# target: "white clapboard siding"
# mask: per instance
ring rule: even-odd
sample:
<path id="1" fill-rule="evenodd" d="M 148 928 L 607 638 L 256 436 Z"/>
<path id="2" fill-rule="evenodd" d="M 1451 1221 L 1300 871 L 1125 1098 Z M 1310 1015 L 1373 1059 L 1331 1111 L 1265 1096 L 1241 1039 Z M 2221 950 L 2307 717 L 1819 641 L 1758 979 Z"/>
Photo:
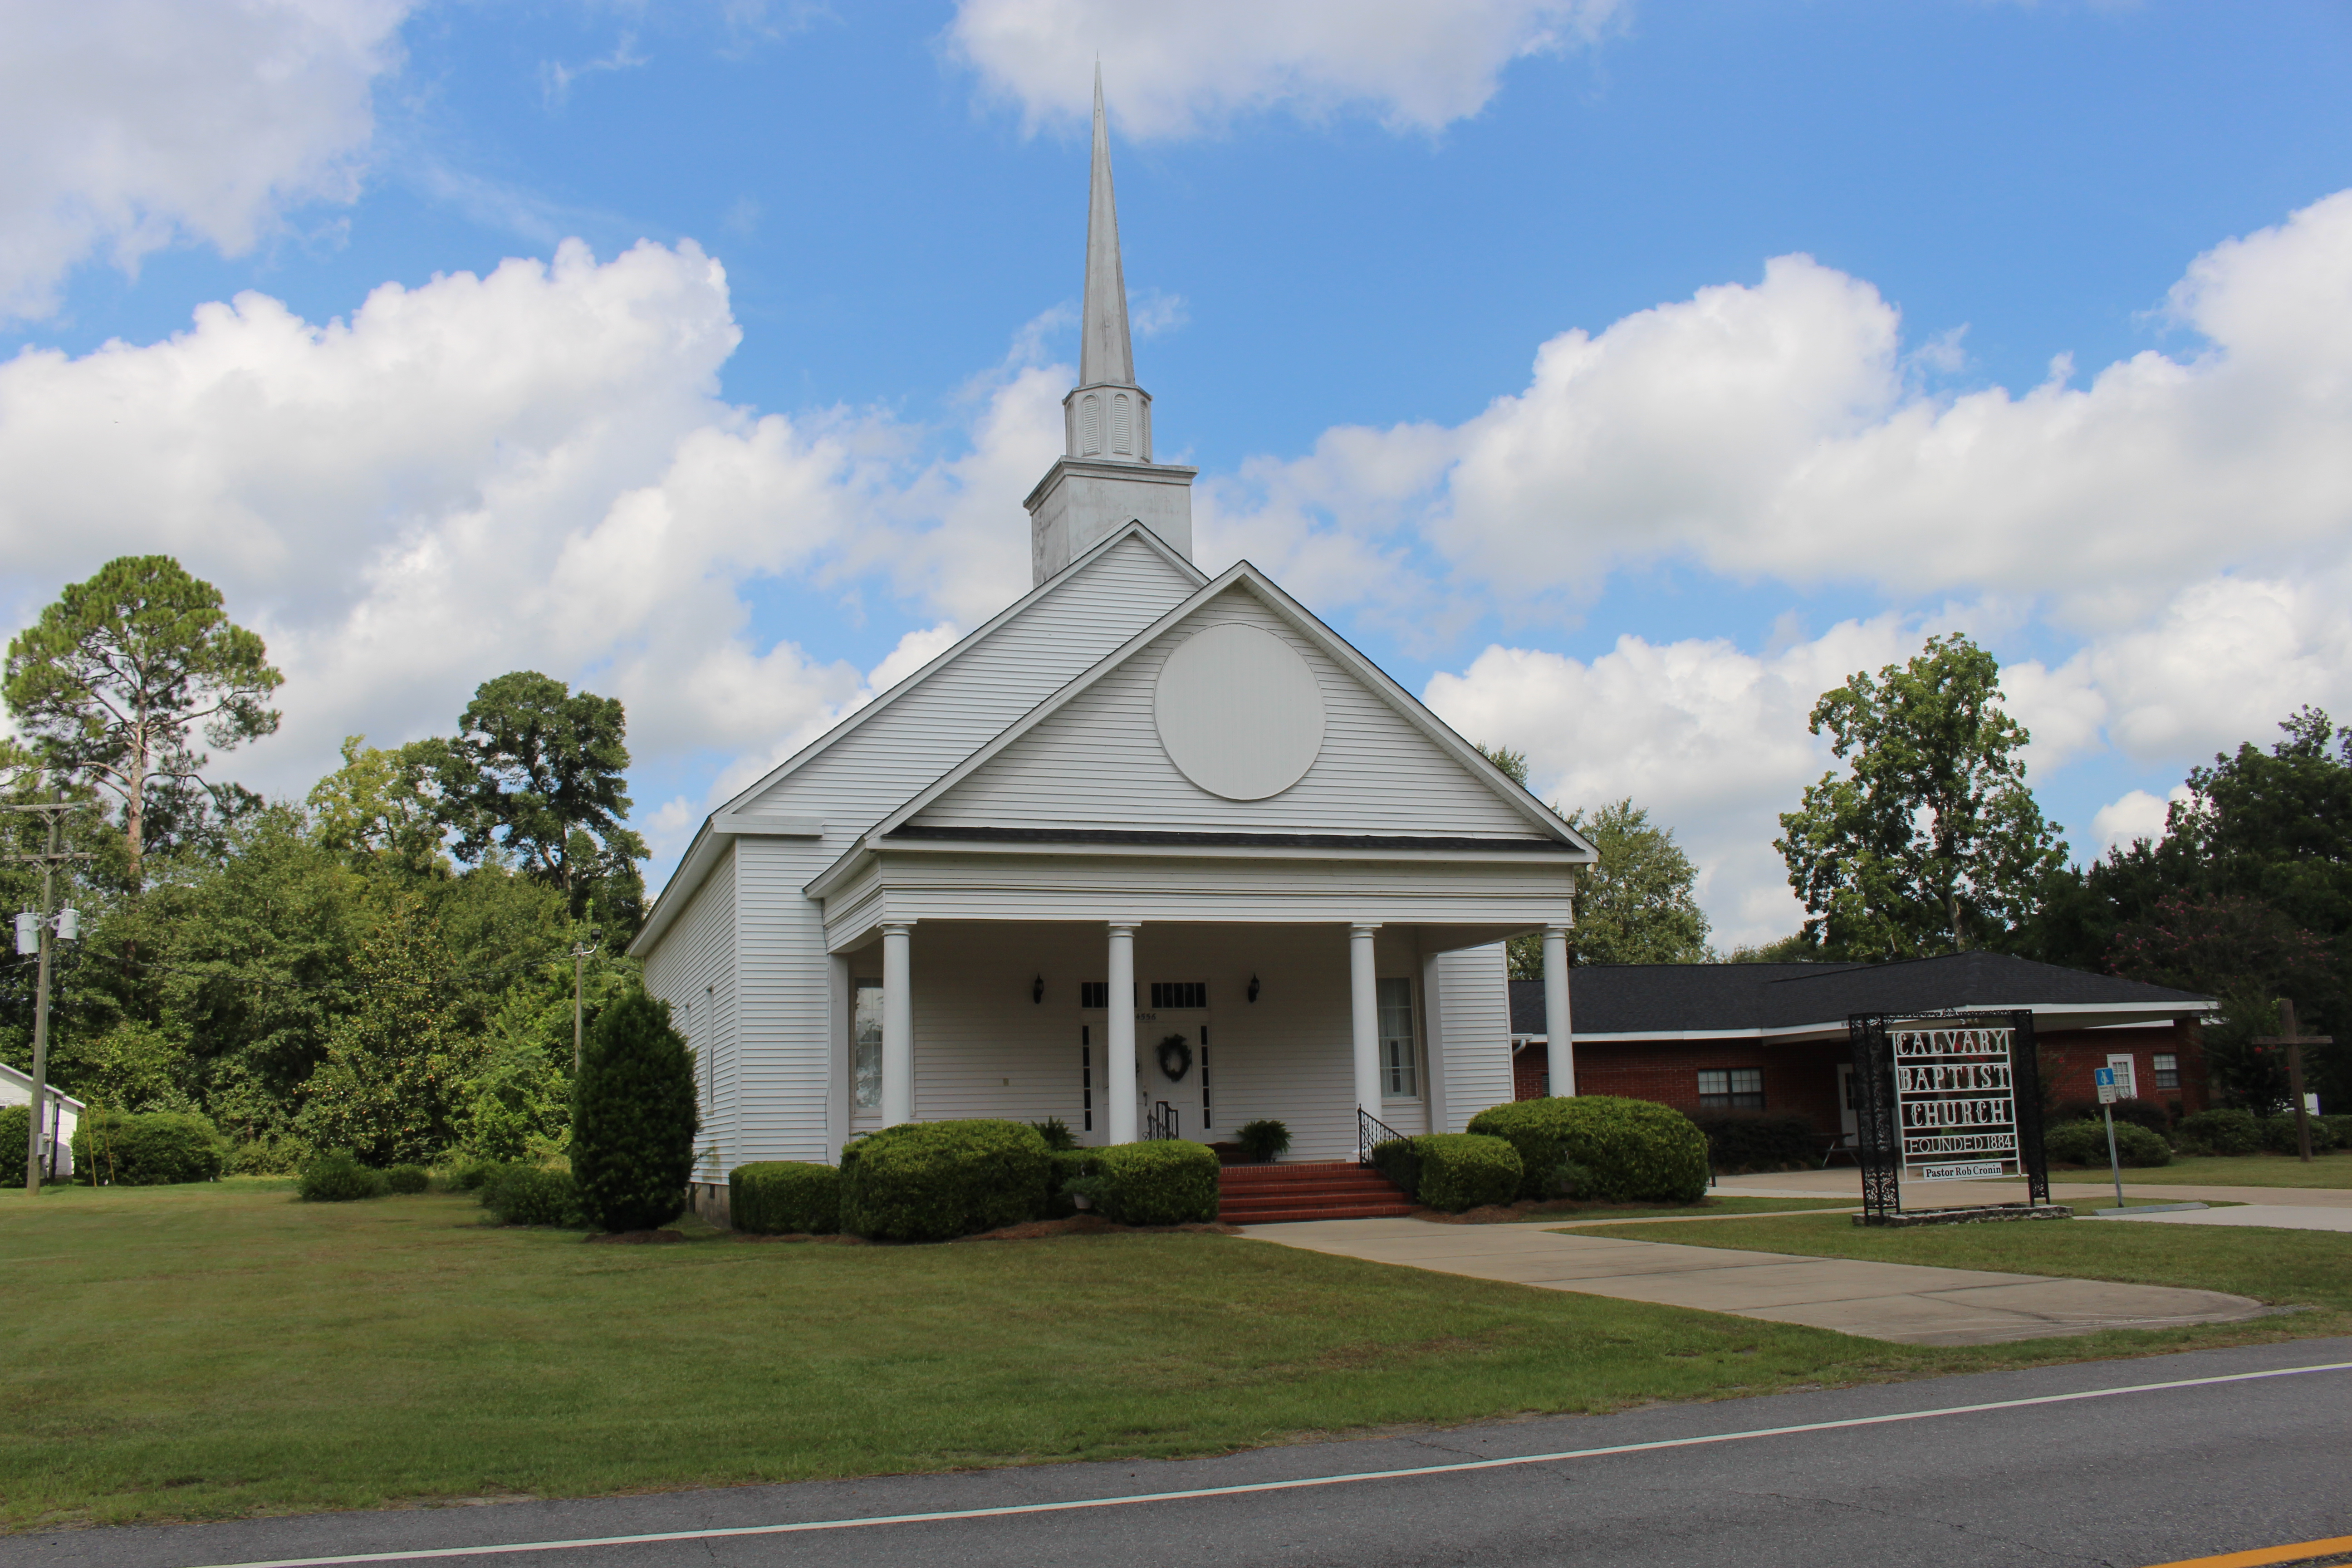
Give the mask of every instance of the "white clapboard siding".
<path id="1" fill-rule="evenodd" d="M 1256 595 L 1238 584 L 1199 608 L 926 807 L 914 820 L 921 826 L 1066 826 L 1188 830 L 1300 831 L 1529 837 L 1534 831 L 1526 818 L 1379 696 L 1270 610 Z M 1227 800 L 1192 783 L 1168 758 L 1159 740 L 1154 711 L 1154 684 L 1166 656 L 1192 631 L 1224 621 L 1252 625 L 1285 641 L 1305 659 L 1322 695 L 1327 720 L 1321 751 L 1299 782 L 1274 796 L 1255 801 Z"/>
<path id="2" fill-rule="evenodd" d="M 824 1161 L 832 1158 L 826 1104 L 832 1074 L 830 973 L 821 911 L 800 889 L 827 863 L 831 851 L 815 839 L 744 837 L 735 839 L 740 1051 L 734 1162 L 779 1159 Z"/>
<path id="3" fill-rule="evenodd" d="M 1444 1131 L 1460 1131 L 1478 1111 L 1514 1099 L 1507 958 L 1505 947 L 1499 943 L 1438 954 L 1433 963 L 1441 991 L 1435 1004 L 1442 1018 L 1438 1049 L 1442 1052 L 1445 1105 Z"/>
<path id="4" fill-rule="evenodd" d="M 645 974 L 648 991 L 671 1005 L 672 1017 L 694 1050 L 703 1129 L 697 1142 L 697 1178 L 712 1179 L 739 1162 L 732 1155 L 739 1127 L 739 1094 L 735 922 L 735 864 L 731 852 L 721 857 L 665 941 L 646 960 Z M 715 1164 L 703 1157 L 715 1150 Z"/>
<path id="5" fill-rule="evenodd" d="M 747 812 L 814 816 L 827 823 L 827 842 L 844 845 L 1180 603 L 1199 586 L 1159 552 L 1131 537 L 1067 575 L 1022 614 L 962 650 L 922 682 L 737 809 Z"/>

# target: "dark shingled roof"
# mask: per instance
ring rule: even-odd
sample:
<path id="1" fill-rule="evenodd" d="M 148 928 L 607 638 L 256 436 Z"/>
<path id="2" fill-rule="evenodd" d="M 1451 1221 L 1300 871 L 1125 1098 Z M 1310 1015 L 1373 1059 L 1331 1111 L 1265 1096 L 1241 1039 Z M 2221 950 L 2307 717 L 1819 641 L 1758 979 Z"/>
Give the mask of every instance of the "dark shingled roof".
<path id="1" fill-rule="evenodd" d="M 2193 994 L 1991 952 L 1969 952 L 1887 963 L 1817 963 L 1581 966 L 1571 973 L 1571 1003 L 1577 1037 L 1842 1027 L 1850 1014 L 1870 1012 L 1925 1012 L 1971 1005 L 2073 1009 L 2108 1007 L 2148 1016 L 2202 1010 L 2210 999 Z M 1510 982 L 1512 1032 L 1517 1036 L 1547 1034 L 1541 981 Z"/>

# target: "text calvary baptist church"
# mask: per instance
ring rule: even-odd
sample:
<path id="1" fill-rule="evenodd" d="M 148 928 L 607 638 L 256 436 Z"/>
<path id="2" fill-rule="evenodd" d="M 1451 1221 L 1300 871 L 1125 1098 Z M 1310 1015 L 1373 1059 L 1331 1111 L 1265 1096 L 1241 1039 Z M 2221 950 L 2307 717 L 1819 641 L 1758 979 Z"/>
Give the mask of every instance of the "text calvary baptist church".
<path id="1" fill-rule="evenodd" d="M 1542 930 L 1549 1016 L 1569 1016 L 1565 943 L 1576 867 L 1595 858 L 1588 843 L 1246 561 L 1211 580 L 1191 562 L 1191 468 L 1154 462 L 1152 401 L 1135 380 L 1099 84 L 1097 88 L 1079 384 L 1065 399 L 1066 449 L 1028 496 L 1034 588 L 707 818 L 632 949 L 697 1052 L 705 1128 L 702 1181 L 754 1159 L 835 1160 L 850 1136 L 908 1120 L 1060 1117 L 1086 1144 L 1131 1142 L 1146 1131 L 1213 1142 L 1261 1117 L 1286 1122 L 1297 1158 L 1353 1156 L 1361 1110 L 1402 1133 L 1452 1130 L 1515 1093 L 1504 938 Z M 1549 1049 L 1549 1083 L 1574 1091 L 1565 1030 Z"/>

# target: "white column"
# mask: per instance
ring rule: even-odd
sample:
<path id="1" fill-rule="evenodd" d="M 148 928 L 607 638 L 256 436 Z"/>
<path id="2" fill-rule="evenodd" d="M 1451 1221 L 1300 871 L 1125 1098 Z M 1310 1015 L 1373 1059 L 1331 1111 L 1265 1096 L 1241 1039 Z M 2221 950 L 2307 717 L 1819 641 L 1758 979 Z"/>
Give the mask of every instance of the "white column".
<path id="1" fill-rule="evenodd" d="M 1132 1143 L 1139 1138 L 1135 1050 L 1133 923 L 1113 923 L 1108 926 L 1106 1067 L 1107 1142 L 1112 1144 Z"/>
<path id="2" fill-rule="evenodd" d="M 913 1121 L 913 1055 L 909 923 L 893 922 L 882 925 L 884 970 L 881 1113 L 886 1127 Z"/>
<path id="3" fill-rule="evenodd" d="M 1543 970 L 1549 1091 L 1553 1096 L 1570 1097 L 1576 1094 L 1570 1008 L 1570 973 L 1567 942 L 1570 928 L 1564 925 L 1546 926 L 1542 939 Z"/>
<path id="4" fill-rule="evenodd" d="M 1376 924 L 1353 924 L 1349 930 L 1351 1023 L 1355 1093 L 1359 1109 L 1379 1117 L 1381 1105 L 1375 949 Z"/>

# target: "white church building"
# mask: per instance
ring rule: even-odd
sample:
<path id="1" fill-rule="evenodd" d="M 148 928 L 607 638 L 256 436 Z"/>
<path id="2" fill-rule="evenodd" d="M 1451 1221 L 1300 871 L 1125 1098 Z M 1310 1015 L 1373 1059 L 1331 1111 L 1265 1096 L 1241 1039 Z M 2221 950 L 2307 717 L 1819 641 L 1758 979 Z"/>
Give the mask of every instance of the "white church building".
<path id="1" fill-rule="evenodd" d="M 1594 858 L 1587 842 L 1247 561 L 1211 578 L 1192 562 L 1191 468 L 1154 461 L 1152 402 L 1135 379 L 1100 89 L 1097 87 L 1079 384 L 1065 399 L 1066 448 L 1028 496 L 1034 586 L 1024 596 L 721 806 L 702 824 L 631 949 L 697 1052 L 704 1125 L 698 1182 L 755 1159 L 835 1161 L 850 1137 L 908 1120 L 1058 1118 L 1090 1146 L 1167 1135 L 1214 1143 L 1257 1118 L 1286 1123 L 1295 1161 L 1356 1158 L 1367 1116 L 1401 1133 L 1454 1130 L 1514 1092 L 1504 938 L 1543 931 L 1549 1016 L 1570 1016 L 1565 944 L 1576 868 Z M 1568 1031 L 1555 1027 L 1550 1083 L 1574 1092 Z"/>

